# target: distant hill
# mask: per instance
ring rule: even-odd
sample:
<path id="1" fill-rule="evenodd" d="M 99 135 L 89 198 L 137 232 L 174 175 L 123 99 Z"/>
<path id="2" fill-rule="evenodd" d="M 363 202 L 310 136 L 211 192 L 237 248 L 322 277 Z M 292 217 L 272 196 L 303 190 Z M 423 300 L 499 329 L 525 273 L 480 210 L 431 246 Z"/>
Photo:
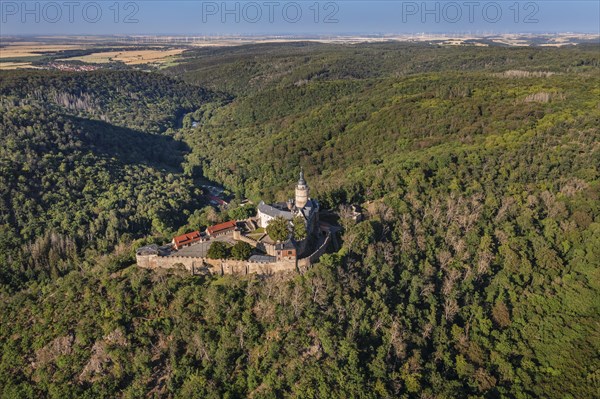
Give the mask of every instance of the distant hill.
<path id="1" fill-rule="evenodd" d="M 207 101 L 219 98 L 216 94 L 202 88 L 186 84 L 180 80 L 171 79 L 162 75 L 136 71 L 107 71 L 102 70 L 87 73 L 46 71 L 5 71 L 0 74 L 0 93 L 5 104 L 12 100 L 13 105 L 43 104 L 44 108 L 51 107 L 70 114 L 101 120 L 119 126 L 139 129 L 151 133 L 163 132 L 168 128 L 175 128 L 180 124 L 183 113 L 194 110 Z"/>
<path id="2" fill-rule="evenodd" d="M 538 47 L 481 47 L 473 46 L 457 47 L 438 44 L 395 42 L 347 44 L 327 44 L 312 42 L 294 42 L 290 43 L 266 43 L 232 47 L 208 47 L 185 51 L 178 65 L 167 69 L 166 73 L 183 77 L 186 81 L 233 94 L 247 94 L 270 87 L 291 85 L 306 80 L 315 81 L 397 77 L 432 72 L 461 71 L 502 71 L 515 69 L 560 71 L 579 64 L 597 66 L 598 59 L 595 53 L 598 45 L 584 45 L 559 49 Z"/>
<path id="3" fill-rule="evenodd" d="M 302 164 L 324 184 L 321 194 L 336 186 L 378 182 L 377 174 L 406 162 L 410 165 L 438 154 L 477 149 L 494 151 L 485 144 L 493 137 L 529 137 L 524 133 L 546 135 L 555 120 L 571 121 L 573 129 L 593 125 L 595 110 L 589 106 L 594 102 L 598 57 L 594 47 L 561 49 L 545 48 L 456 48 L 403 44 L 365 44 L 349 46 L 298 43 L 291 45 L 256 45 L 230 49 L 204 49 L 198 51 L 198 57 L 170 71 L 182 74 L 187 80 L 221 90 L 230 89 L 236 99 L 223 108 L 199 111 L 191 116 L 199 121 L 198 128 L 183 130 L 185 140 L 198 151 L 202 168 L 207 176 L 255 199 L 274 195 L 293 180 L 295 170 Z"/>

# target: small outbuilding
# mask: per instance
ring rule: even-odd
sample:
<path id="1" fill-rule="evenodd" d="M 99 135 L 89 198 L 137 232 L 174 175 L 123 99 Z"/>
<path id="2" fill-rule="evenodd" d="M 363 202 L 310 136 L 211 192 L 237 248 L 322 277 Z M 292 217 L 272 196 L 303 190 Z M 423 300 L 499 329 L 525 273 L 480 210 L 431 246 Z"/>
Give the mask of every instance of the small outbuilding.
<path id="1" fill-rule="evenodd" d="M 214 237 L 226 234 L 235 230 L 236 228 L 236 222 L 234 221 L 230 221 L 208 227 L 206 231 L 209 236 Z"/>
<path id="2" fill-rule="evenodd" d="M 195 232 L 188 233 L 178 236 L 174 237 L 172 241 L 172 246 L 177 250 L 202 240 L 202 234 L 198 231 L 193 231 Z"/>

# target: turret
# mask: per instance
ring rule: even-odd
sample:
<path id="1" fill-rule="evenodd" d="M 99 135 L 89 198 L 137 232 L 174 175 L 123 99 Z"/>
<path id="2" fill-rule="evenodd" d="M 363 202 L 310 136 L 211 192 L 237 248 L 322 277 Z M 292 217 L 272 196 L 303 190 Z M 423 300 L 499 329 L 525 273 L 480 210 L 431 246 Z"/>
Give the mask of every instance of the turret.
<path id="1" fill-rule="evenodd" d="M 302 168 L 301 168 L 299 180 L 295 190 L 295 206 L 299 209 L 303 209 L 306 204 L 309 198 L 309 188 L 305 180 L 304 181 L 304 176 Z"/>

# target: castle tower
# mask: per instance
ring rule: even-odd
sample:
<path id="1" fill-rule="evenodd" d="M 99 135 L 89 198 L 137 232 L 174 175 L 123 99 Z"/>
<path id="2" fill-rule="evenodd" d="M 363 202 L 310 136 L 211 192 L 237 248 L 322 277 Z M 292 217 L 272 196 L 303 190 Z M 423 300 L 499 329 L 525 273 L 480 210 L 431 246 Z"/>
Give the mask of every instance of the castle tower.
<path id="1" fill-rule="evenodd" d="M 300 177 L 297 185 L 295 191 L 295 206 L 299 209 L 303 209 L 306 204 L 308 200 L 309 196 L 309 188 L 304 178 L 303 170 L 301 169 L 300 173 Z"/>

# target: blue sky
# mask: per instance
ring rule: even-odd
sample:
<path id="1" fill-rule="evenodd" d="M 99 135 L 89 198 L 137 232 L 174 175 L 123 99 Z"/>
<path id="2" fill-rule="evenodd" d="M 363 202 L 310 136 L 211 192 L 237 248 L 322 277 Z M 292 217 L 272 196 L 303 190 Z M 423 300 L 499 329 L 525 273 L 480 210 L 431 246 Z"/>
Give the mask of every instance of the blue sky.
<path id="1" fill-rule="evenodd" d="M 298 0 L 214 1 L 192 0 L 182 1 L 138 0 L 128 1 L 102 0 L 40 0 L 0 0 L 1 35 L 38 34 L 141 34 L 170 35 L 303 34 L 335 35 L 339 34 L 464 33 L 484 34 L 518 32 L 541 32 L 545 33 L 566 32 L 599 33 L 600 15 L 600 1 L 562 1 L 550 0 L 528 1 L 472 1 L 402 1 L 396 0 L 380 1 L 344 0 L 332 1 Z"/>

